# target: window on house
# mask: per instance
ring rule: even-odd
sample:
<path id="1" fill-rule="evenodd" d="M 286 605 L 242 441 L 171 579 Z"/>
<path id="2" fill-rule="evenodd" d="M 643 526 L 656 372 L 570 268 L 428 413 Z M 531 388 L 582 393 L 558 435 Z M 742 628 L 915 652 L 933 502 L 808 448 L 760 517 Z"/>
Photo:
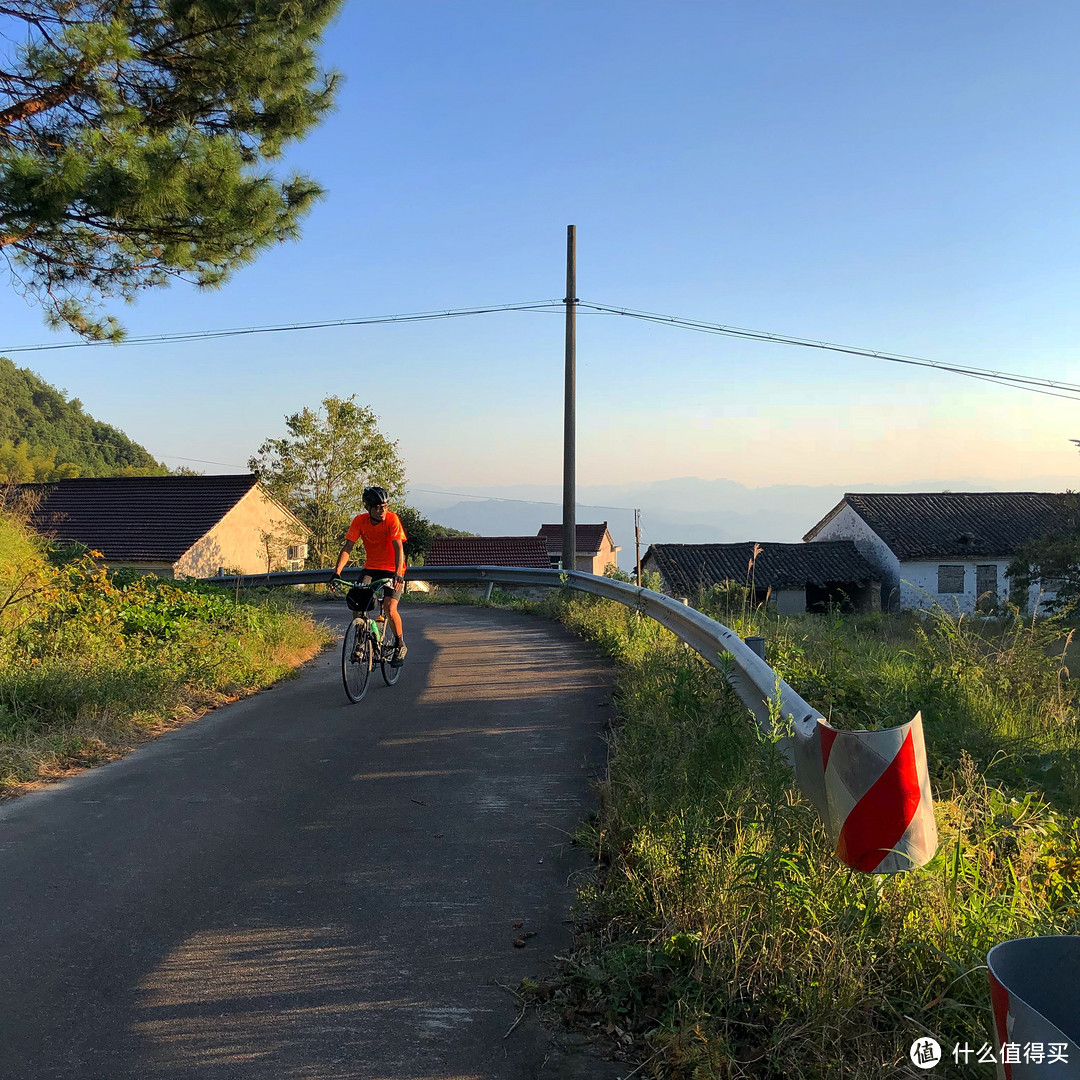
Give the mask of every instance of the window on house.
<path id="1" fill-rule="evenodd" d="M 943 565 L 938 566 L 938 594 L 952 594 L 964 592 L 964 577 L 965 569 L 964 565 Z"/>
<path id="2" fill-rule="evenodd" d="M 287 551 L 287 559 L 290 561 L 300 561 L 306 559 L 307 551 L 307 544 L 296 544 L 294 545 L 289 545 Z"/>

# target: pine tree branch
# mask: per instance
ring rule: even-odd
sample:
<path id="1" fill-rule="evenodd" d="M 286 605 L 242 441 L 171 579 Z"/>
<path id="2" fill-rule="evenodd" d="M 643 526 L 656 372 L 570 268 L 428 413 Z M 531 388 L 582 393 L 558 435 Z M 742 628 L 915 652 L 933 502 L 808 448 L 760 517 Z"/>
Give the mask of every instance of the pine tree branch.
<path id="1" fill-rule="evenodd" d="M 52 89 L 14 104 L 0 111 L 0 131 L 66 102 L 80 90 L 81 78 L 89 68 L 89 63 L 79 62 L 67 80 Z"/>

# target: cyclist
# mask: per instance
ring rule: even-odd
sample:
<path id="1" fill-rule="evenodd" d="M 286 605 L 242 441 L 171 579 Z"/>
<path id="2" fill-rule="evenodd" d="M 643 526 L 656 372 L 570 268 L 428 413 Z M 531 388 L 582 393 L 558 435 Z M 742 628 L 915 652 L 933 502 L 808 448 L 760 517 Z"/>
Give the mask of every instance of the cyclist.
<path id="1" fill-rule="evenodd" d="M 365 554 L 362 583 L 369 584 L 375 579 L 392 578 L 392 587 L 386 586 L 383 593 L 383 615 L 389 618 L 398 638 L 391 666 L 401 667 L 407 652 L 398 605 L 403 590 L 406 566 L 404 552 L 404 543 L 407 538 L 399 517 L 388 509 L 388 493 L 380 485 L 364 488 L 362 499 L 367 512 L 354 517 L 348 530 L 336 563 L 334 574 L 338 578 L 348 561 L 357 540 L 362 540 Z"/>

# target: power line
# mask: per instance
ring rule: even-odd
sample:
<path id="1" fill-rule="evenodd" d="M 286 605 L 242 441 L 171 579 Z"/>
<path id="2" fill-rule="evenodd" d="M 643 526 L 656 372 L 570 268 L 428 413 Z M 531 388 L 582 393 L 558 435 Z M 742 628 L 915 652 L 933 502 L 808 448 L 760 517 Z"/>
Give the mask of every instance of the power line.
<path id="1" fill-rule="evenodd" d="M 0 354 L 47 351 L 76 348 L 93 348 L 191 342 L 241 336 L 352 326 L 428 321 L 508 311 L 543 310 L 564 305 L 564 300 L 545 300 L 528 302 L 457 309 L 449 309 L 324 321 L 201 331 L 180 332 L 127 338 L 118 343 L 106 341 L 91 341 L 51 343 L 0 348 Z"/>
<path id="2" fill-rule="evenodd" d="M 1080 400 L 1080 384 L 1027 376 L 1009 372 L 940 362 L 920 357 L 852 346 L 635 309 L 579 300 L 577 306 L 593 313 L 619 316 L 711 334 L 830 351 L 906 365 L 929 368 L 1071 401 Z M 550 313 L 566 304 L 563 299 L 537 301 L 456 309 L 447 309 L 315 322 L 172 333 L 129 338 L 118 345 L 143 345 L 192 342 L 232 337 L 339 327 L 426 321 L 511 311 L 535 311 Z M 117 347 L 112 342 L 66 342 L 0 348 L 0 354 L 47 351 L 75 348 Z"/>
<path id="3" fill-rule="evenodd" d="M 220 465 L 225 467 L 241 469 L 245 472 L 250 472 L 248 466 L 234 463 L 227 463 L 216 461 L 212 461 L 205 459 L 199 459 L 171 454 L 158 454 L 159 457 L 175 460 L 188 461 L 207 464 Z"/>
<path id="4" fill-rule="evenodd" d="M 1072 400 L 1080 400 L 1080 385 L 1057 380 L 1035 378 L 1007 372 L 943 363 L 925 358 L 842 345 L 828 342 L 708 322 L 676 316 L 583 301 L 579 301 L 579 306 L 590 308 L 594 311 L 693 330 L 697 332 L 811 348 L 867 357 L 907 365 L 931 368 L 1046 395 Z"/>

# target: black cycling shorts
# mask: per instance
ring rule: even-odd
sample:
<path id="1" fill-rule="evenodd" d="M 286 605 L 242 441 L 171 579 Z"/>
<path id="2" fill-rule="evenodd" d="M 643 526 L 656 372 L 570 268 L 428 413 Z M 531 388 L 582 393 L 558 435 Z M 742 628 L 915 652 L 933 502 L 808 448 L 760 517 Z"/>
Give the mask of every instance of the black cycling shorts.
<path id="1" fill-rule="evenodd" d="M 400 600 L 404 589 L 404 582 L 394 588 L 394 572 L 390 571 L 371 569 L 364 566 L 361 582 L 365 584 L 381 579 L 388 579 L 388 584 L 384 587 L 383 596 L 387 599 Z"/>

